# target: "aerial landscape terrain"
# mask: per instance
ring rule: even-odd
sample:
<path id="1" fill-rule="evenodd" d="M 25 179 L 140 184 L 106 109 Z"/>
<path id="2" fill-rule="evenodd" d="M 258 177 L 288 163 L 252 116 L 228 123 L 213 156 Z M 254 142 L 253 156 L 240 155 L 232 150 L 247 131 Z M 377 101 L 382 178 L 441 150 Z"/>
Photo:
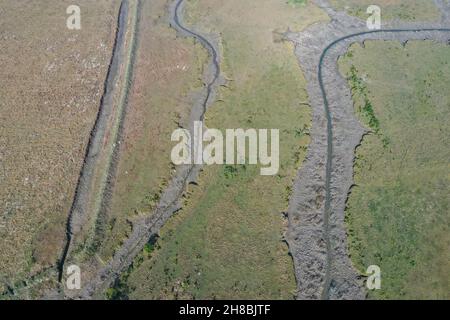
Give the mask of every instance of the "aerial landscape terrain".
<path id="1" fill-rule="evenodd" d="M 0 13 L 0 300 L 425 300 L 450 300 L 450 0 L 76 0 L 49 1 L 1 0 Z"/>

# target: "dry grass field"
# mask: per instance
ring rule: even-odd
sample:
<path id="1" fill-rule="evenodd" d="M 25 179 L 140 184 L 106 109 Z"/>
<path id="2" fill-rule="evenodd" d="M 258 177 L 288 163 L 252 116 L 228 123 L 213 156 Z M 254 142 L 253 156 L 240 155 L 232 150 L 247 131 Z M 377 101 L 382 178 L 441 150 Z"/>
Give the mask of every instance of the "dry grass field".
<path id="1" fill-rule="evenodd" d="M 65 226 L 90 133 L 97 115 L 113 44 L 118 10 L 120 1 L 101 0 L 97 1 L 81 0 L 77 2 L 81 9 L 82 30 L 69 30 L 66 26 L 66 8 L 74 3 L 70 1 L 1 1 L 0 10 L 0 236 L 0 283 L 4 290 L 6 285 L 14 287 L 14 283 L 55 264 L 61 253 L 65 235 Z"/>

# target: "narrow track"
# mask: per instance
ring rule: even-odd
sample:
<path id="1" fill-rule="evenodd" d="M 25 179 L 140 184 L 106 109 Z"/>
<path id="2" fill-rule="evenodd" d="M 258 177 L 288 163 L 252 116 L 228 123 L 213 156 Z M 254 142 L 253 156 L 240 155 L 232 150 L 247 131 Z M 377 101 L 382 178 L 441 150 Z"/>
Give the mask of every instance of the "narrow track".
<path id="1" fill-rule="evenodd" d="M 326 269 L 325 282 L 322 294 L 322 299 L 328 299 L 331 281 L 330 273 L 332 261 L 332 246 L 329 229 L 330 229 L 329 223 L 331 207 L 331 175 L 333 164 L 333 127 L 332 118 L 324 82 L 323 67 L 324 62 L 329 51 L 340 42 L 350 39 L 367 35 L 387 33 L 424 32 L 450 32 L 450 28 L 421 28 L 417 29 L 398 29 L 376 30 L 351 34 L 340 38 L 336 40 L 327 46 L 322 53 L 319 64 L 318 73 L 318 77 L 324 105 L 324 109 L 327 121 L 327 148 L 326 171 L 326 176 L 325 187 L 326 193 L 324 211 L 324 236 L 326 243 Z M 383 40 L 380 36 L 378 40 Z M 377 40 L 372 38 L 370 40 Z"/>

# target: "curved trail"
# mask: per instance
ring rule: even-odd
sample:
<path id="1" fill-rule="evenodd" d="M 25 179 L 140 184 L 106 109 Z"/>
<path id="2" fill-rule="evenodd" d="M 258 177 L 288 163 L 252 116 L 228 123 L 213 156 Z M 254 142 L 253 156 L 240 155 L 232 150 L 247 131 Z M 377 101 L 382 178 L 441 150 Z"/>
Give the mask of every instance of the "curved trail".
<path id="1" fill-rule="evenodd" d="M 209 82 L 207 86 L 207 94 L 203 103 L 203 109 L 200 120 L 204 120 L 208 102 L 211 96 L 213 86 L 219 78 L 220 74 L 220 65 L 218 59 L 218 54 L 215 48 L 212 43 L 207 40 L 206 38 L 192 30 L 190 30 L 184 26 L 180 21 L 180 11 L 185 0 L 178 0 L 175 6 L 173 20 L 175 27 L 182 31 L 188 35 L 198 40 L 208 50 L 211 55 L 212 59 L 212 63 L 214 68 L 214 75 L 212 81 Z"/>
<path id="2" fill-rule="evenodd" d="M 327 122 L 327 149 L 326 172 L 325 190 L 326 194 L 324 212 L 324 232 L 326 243 L 327 260 L 326 267 L 325 283 L 322 294 L 322 299 L 328 299 L 329 297 L 330 284 L 332 279 L 330 275 L 331 271 L 332 255 L 331 256 L 332 246 L 329 234 L 329 223 L 331 204 L 331 176 L 333 161 L 333 133 L 332 116 L 330 110 L 327 94 L 324 83 L 323 69 L 324 61 L 329 51 L 335 46 L 341 42 L 350 39 L 362 36 L 375 34 L 388 33 L 394 33 L 415 32 L 419 33 L 424 32 L 450 32 L 450 28 L 421 28 L 419 29 L 398 29 L 376 30 L 351 34 L 340 38 L 328 45 L 322 53 L 319 63 L 318 75 L 319 83 L 322 95 Z M 379 40 L 383 40 L 383 37 L 379 37 Z"/>
<path id="3" fill-rule="evenodd" d="M 134 259 L 141 251 L 143 247 L 151 236 L 158 233 L 160 229 L 171 216 L 175 212 L 181 208 L 180 201 L 185 190 L 186 184 L 193 180 L 193 176 L 199 168 L 199 166 L 193 165 L 178 167 L 174 177 L 162 195 L 159 203 L 153 214 L 140 220 L 134 224 L 132 233 L 122 246 L 117 250 L 115 255 L 105 266 L 101 268 L 82 290 L 77 298 L 92 298 L 112 284 L 123 271 L 133 263 Z M 210 54 L 211 60 L 208 69 L 204 75 L 205 79 L 206 89 L 205 95 L 200 98 L 199 105 L 195 104 L 190 115 L 197 120 L 203 120 L 208 106 L 211 102 L 213 96 L 214 88 L 218 83 L 220 79 L 220 71 L 219 56 L 217 51 L 213 44 L 204 36 L 190 29 L 183 24 L 180 15 L 183 8 L 184 0 L 177 0 L 170 8 L 170 25 L 181 34 L 188 37 L 192 37 L 201 43 Z M 201 108 L 201 110 L 196 110 L 196 108 Z"/>

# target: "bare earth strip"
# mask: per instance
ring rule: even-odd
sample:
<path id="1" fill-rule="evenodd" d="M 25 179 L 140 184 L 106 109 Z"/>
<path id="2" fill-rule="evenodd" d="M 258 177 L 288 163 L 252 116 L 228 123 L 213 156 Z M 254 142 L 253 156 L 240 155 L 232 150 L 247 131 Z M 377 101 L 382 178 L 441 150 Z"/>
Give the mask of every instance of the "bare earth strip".
<path id="1" fill-rule="evenodd" d="M 298 286 L 298 299 L 365 299 L 365 294 L 361 277 L 353 267 L 348 255 L 344 213 L 348 194 L 353 181 L 353 166 L 355 155 L 355 148 L 359 145 L 366 130 L 355 117 L 351 93 L 346 80 L 340 75 L 337 64 L 338 57 L 344 54 L 352 43 L 359 42 L 363 45 L 365 40 L 393 40 L 403 42 L 410 40 L 433 40 L 445 43 L 449 42 L 450 24 L 449 18 L 450 6 L 442 1 L 435 1 L 443 13 L 442 20 L 438 23 L 399 23 L 384 25 L 382 30 L 368 33 L 365 22 L 341 12 L 337 12 L 324 0 L 316 0 L 317 5 L 324 9 L 332 18 L 332 22 L 326 25 L 317 24 L 298 34 L 292 33 L 287 36 L 296 44 L 296 52 L 308 83 L 308 92 L 312 103 L 313 113 L 312 139 L 305 164 L 299 172 L 295 185 L 289 208 L 289 229 L 287 238 L 294 261 Z"/>

